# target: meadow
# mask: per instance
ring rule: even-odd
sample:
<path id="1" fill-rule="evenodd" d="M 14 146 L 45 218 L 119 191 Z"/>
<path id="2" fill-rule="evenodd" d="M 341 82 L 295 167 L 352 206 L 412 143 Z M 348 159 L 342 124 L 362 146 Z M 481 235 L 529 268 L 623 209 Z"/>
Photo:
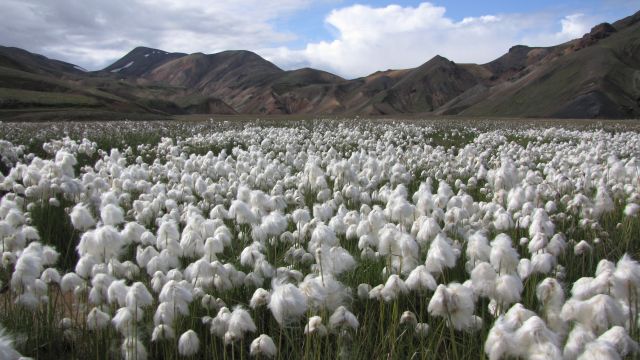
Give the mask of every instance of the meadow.
<path id="1" fill-rule="evenodd" d="M 455 121 L 339 119 L 220 119 L 212 120 L 40 123 L 0 123 L 0 359 L 234 359 L 557 359 L 615 359 L 638 358 L 640 287 L 640 127 L 636 122 L 540 121 L 497 120 Z"/>

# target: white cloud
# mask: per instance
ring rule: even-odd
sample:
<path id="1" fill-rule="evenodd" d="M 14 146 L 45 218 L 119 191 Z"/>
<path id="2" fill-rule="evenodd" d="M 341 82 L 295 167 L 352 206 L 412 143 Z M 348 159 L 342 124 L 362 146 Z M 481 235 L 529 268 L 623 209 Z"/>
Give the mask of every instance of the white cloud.
<path id="1" fill-rule="evenodd" d="M 546 13 L 524 14 L 487 14 L 456 21 L 446 15 L 446 8 L 425 2 L 414 7 L 394 5 L 379 7 L 356 5 L 335 9 L 326 16 L 325 22 L 334 35 L 328 40 L 311 42 L 298 49 L 285 46 L 297 37 L 294 33 L 279 30 L 275 24 L 316 2 L 328 2 L 340 0 L 236 0 L 232 1 L 184 0 L 3 0 L 3 20 L 0 24 L 0 44 L 18 47 L 93 69 L 104 67 L 136 46 L 147 46 L 169 51 L 212 53 L 232 49 L 254 50 L 280 66 L 289 69 L 309 66 L 329 71 L 351 78 L 390 68 L 406 68 L 418 66 L 438 54 L 460 63 L 468 62 L 481 63 L 490 61 L 503 54 L 512 46 L 518 44 L 545 46 L 557 44 L 582 35 L 590 26 L 599 22 L 597 16 L 579 13 L 567 15 Z"/>
<path id="2" fill-rule="evenodd" d="M 558 37 L 571 39 L 580 37 L 584 34 L 589 31 L 589 25 L 584 21 L 585 17 L 583 13 L 578 13 L 565 16 L 561 21 L 562 30 L 558 33 Z"/>
<path id="3" fill-rule="evenodd" d="M 469 17 L 457 22 L 446 16 L 446 8 L 425 2 L 415 7 L 393 5 L 378 7 L 355 5 L 332 11 L 324 21 L 336 31 L 335 39 L 308 44 L 302 50 L 291 50 L 285 47 L 261 50 L 261 54 L 286 68 L 297 67 L 302 64 L 329 70 L 347 77 L 363 76 L 378 70 L 390 68 L 405 68 L 418 66 L 437 54 L 461 63 L 470 62 L 481 63 L 490 61 L 505 53 L 511 46 L 518 44 L 545 46 L 557 44 L 579 36 L 589 29 L 589 18 L 581 14 L 568 15 L 559 21 L 549 14 L 489 14 L 478 17 Z"/>
<path id="4" fill-rule="evenodd" d="M 313 0 L 283 0 L 266 2 L 259 0 L 212 1 L 208 0 L 112 0 L 108 1 L 96 0 L 3 0 L 3 19 L 0 23 L 0 44 L 19 47 L 55 58 L 73 62 L 88 68 L 95 69 L 106 65 L 124 54 L 136 46 L 143 45 L 170 51 L 210 53 L 230 49 L 251 49 L 280 44 L 295 37 L 292 33 L 280 32 L 271 25 L 272 20 L 280 16 L 285 16 L 308 5 Z"/>
<path id="5" fill-rule="evenodd" d="M 535 44 L 539 46 L 548 46 L 557 45 L 581 37 L 590 31 L 591 27 L 603 21 L 594 16 L 588 16 L 582 13 L 568 14 L 559 20 L 560 30 L 555 32 L 546 31 L 542 31 L 530 34 L 523 38 L 524 43 Z"/>

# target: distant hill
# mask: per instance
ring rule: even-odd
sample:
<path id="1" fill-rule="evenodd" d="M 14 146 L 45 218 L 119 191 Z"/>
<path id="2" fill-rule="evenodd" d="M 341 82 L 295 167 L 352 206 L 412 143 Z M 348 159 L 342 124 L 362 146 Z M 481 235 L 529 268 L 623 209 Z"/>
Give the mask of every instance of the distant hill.
<path id="1" fill-rule="evenodd" d="M 188 54 L 180 53 L 169 53 L 161 50 L 144 47 L 137 47 L 120 59 L 101 71 L 112 73 L 118 76 L 128 76 L 137 77 L 141 76 L 155 68 L 173 60 L 186 56 Z"/>
<path id="2" fill-rule="evenodd" d="M 136 48 L 103 70 L 89 72 L 75 65 L 51 59 L 16 48 L 0 47 L 0 119 L 10 118 L 19 120 L 73 118 L 101 119 L 169 117 L 176 114 L 202 113 L 209 114 L 299 114 L 388 115 L 409 113 L 479 116 L 586 118 L 640 118 L 640 12 L 611 24 L 599 24 L 581 38 L 551 47 L 513 46 L 506 54 L 486 64 L 458 64 L 438 55 L 417 68 L 380 71 L 365 77 L 347 80 L 327 72 L 309 68 L 285 71 L 254 53 L 238 50 L 209 54 L 172 53 L 145 47 Z"/>

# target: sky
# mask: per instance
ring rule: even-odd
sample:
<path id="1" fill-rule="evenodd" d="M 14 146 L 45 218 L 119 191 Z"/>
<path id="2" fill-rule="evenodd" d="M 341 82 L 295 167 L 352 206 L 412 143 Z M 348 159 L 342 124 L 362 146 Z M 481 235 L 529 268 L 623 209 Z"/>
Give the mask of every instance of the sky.
<path id="1" fill-rule="evenodd" d="M 347 78 L 361 77 L 379 70 L 416 67 L 438 54 L 459 63 L 486 63 L 502 55 L 513 45 L 546 46 L 558 44 L 579 37 L 601 22 L 612 22 L 640 10 L 640 0 L 528 0 L 434 0 L 429 2 L 406 0 L 387 1 L 313 0 L 227 0 L 3 0 L 3 9 L 0 24 L 0 45 L 18 47 L 53 58 L 69 62 L 91 70 L 102 69 L 137 46 L 145 46 L 173 52 L 206 53 L 240 49 L 253 51 L 284 69 L 311 67 L 331 72 Z"/>

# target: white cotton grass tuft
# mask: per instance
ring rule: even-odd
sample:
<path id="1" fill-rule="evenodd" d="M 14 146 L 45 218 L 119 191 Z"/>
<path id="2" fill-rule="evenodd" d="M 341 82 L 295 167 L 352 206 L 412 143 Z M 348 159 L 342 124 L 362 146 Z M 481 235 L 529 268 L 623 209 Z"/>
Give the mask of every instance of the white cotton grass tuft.
<path id="1" fill-rule="evenodd" d="M 171 340 L 175 338 L 175 332 L 171 326 L 166 324 L 158 324 L 160 325 L 155 326 L 152 333 L 151 341 L 154 342 L 167 340 Z"/>
<path id="2" fill-rule="evenodd" d="M 322 337 L 327 335 L 327 329 L 322 322 L 322 318 L 319 316 L 313 316 L 309 318 L 308 322 L 305 326 L 304 333 L 307 335 L 316 335 Z"/>
<path id="3" fill-rule="evenodd" d="M 329 329 L 336 331 L 346 329 L 356 330 L 359 326 L 359 322 L 354 314 L 352 313 L 343 306 L 339 306 L 333 313 L 330 317 L 329 322 Z"/>
<path id="4" fill-rule="evenodd" d="M 384 286 L 381 291 L 381 295 L 385 302 L 390 302 L 395 300 L 399 298 L 399 297 L 408 293 L 408 288 L 404 281 L 397 275 L 393 273 L 387 280 Z"/>
<path id="5" fill-rule="evenodd" d="M 243 339 L 245 335 L 245 333 L 249 332 L 253 333 L 257 329 L 255 324 L 249 313 L 243 308 L 241 306 L 237 306 L 231 313 L 228 320 L 227 331 L 224 336 L 225 343 L 231 343 Z"/>
<path id="6" fill-rule="evenodd" d="M 523 284 L 521 280 L 517 275 L 513 274 L 504 274 L 497 277 L 495 284 L 495 291 L 494 296 L 497 301 L 504 306 L 508 306 L 519 301 L 520 301 L 521 295 L 524 288 Z"/>
<path id="7" fill-rule="evenodd" d="M 139 308 L 132 309 L 125 307 L 123 307 L 117 310 L 111 321 L 115 329 L 123 335 L 128 336 L 134 332 L 139 323 L 142 319 L 144 314 L 143 310 Z"/>
<path id="8" fill-rule="evenodd" d="M 568 321 L 576 321 L 582 324 L 588 329 L 598 335 L 601 334 L 613 326 L 620 325 L 624 325 L 626 318 L 619 302 L 609 295 L 603 294 L 598 294 L 587 300 L 583 300 L 569 299 L 563 306 L 560 315 L 563 320 Z"/>
<path id="9" fill-rule="evenodd" d="M 425 265 L 428 271 L 433 274 L 439 274 L 443 272 L 445 268 L 451 268 L 455 266 L 457 257 L 456 253 L 452 247 L 451 240 L 442 233 L 439 233 L 430 245 L 426 258 Z"/>
<path id="10" fill-rule="evenodd" d="M 46 268 L 42 273 L 40 277 L 41 280 L 47 284 L 60 284 L 61 278 L 61 276 L 57 269 L 53 268 Z"/>
<path id="11" fill-rule="evenodd" d="M 479 262 L 472 271 L 470 275 L 473 289 L 475 294 L 479 296 L 489 298 L 493 298 L 496 290 L 496 286 L 497 274 L 494 268 L 487 262 Z"/>
<path id="12" fill-rule="evenodd" d="M 228 328 L 228 323 L 231 315 L 231 311 L 225 306 L 222 306 L 219 310 L 216 316 L 209 321 L 210 330 L 211 334 L 212 334 L 218 337 L 223 338 Z"/>
<path id="13" fill-rule="evenodd" d="M 65 274 L 62 278 L 60 282 L 60 286 L 63 293 L 74 291 L 78 287 L 85 283 L 85 280 L 73 272 Z"/>
<path id="14" fill-rule="evenodd" d="M 261 335 L 252 341 L 250 345 L 250 356 L 269 358 L 273 358 L 277 353 L 277 349 L 275 344 L 272 338 L 265 334 L 261 334 Z"/>
<path id="15" fill-rule="evenodd" d="M 519 277 L 523 280 L 525 280 L 532 274 L 533 270 L 533 266 L 530 259 L 526 258 L 522 258 L 518 263 L 517 269 L 517 273 Z"/>
<path id="16" fill-rule="evenodd" d="M 125 296 L 125 305 L 131 308 L 140 307 L 146 307 L 152 305 L 153 301 L 153 297 L 144 284 L 140 282 L 136 282 L 129 287 Z"/>
<path id="17" fill-rule="evenodd" d="M 635 216 L 640 213 L 640 205 L 634 203 L 630 203 L 628 204 L 627 204 L 623 212 L 625 215 L 630 217 Z"/>
<path id="18" fill-rule="evenodd" d="M 76 230 L 81 231 L 85 231 L 94 226 L 95 226 L 96 222 L 86 205 L 82 204 L 75 205 L 70 214 L 72 224 Z"/>
<path id="19" fill-rule="evenodd" d="M 475 307 L 473 293 L 472 289 L 458 283 L 452 283 L 447 286 L 443 284 L 438 285 L 428 305 L 428 310 L 431 315 L 445 318 L 449 323 L 449 325 L 458 330 L 476 330 L 481 324 L 481 319 L 473 315 Z"/>
<path id="20" fill-rule="evenodd" d="M 497 235 L 495 239 L 491 242 L 490 261 L 491 265 L 501 274 L 515 272 L 519 262 L 519 256 L 516 250 L 513 248 L 511 239 L 507 234 L 502 233 Z"/>
<path id="21" fill-rule="evenodd" d="M 101 330 L 105 329 L 108 326 L 111 319 L 110 315 L 96 307 L 91 310 L 87 316 L 87 329 L 92 331 Z"/>
<path id="22" fill-rule="evenodd" d="M 631 338 L 623 326 L 614 326 L 605 332 L 597 338 L 597 341 L 605 341 L 613 345 L 618 353 L 621 357 L 625 357 L 629 355 L 636 354 L 639 352 L 640 348 L 637 342 Z"/>
<path id="23" fill-rule="evenodd" d="M 192 330 L 188 330 L 182 334 L 179 338 L 178 343 L 178 351 L 181 356 L 185 356 L 187 357 L 192 356 L 198 353 L 200 346 L 200 341 L 196 332 Z"/>
<path id="24" fill-rule="evenodd" d="M 308 308 L 306 296 L 294 285 L 289 283 L 285 284 L 279 284 L 275 282 L 272 284 L 273 288 L 271 295 L 271 299 L 268 306 L 277 322 L 282 326 L 283 326 L 296 321 L 306 312 Z"/>
<path id="25" fill-rule="evenodd" d="M 133 336 L 129 336 L 125 338 L 121 347 L 122 357 L 126 360 L 146 360 L 148 355 L 147 351 L 143 343 L 139 338 Z"/>
<path id="26" fill-rule="evenodd" d="M 467 242 L 466 253 L 467 259 L 469 263 L 471 268 L 475 267 L 477 263 L 482 262 L 488 262 L 490 257 L 491 249 L 489 245 L 488 240 L 485 234 L 481 231 L 477 231 L 470 235 Z"/>
<path id="27" fill-rule="evenodd" d="M 115 226 L 120 224 L 124 222 L 124 211 L 119 206 L 112 204 L 108 204 L 102 208 L 100 212 L 101 219 L 104 225 L 108 225 Z"/>
<path id="28" fill-rule="evenodd" d="M 421 338 L 426 338 L 429 332 L 429 325 L 426 323 L 417 323 L 415 326 L 415 330 L 416 336 L 420 337 Z"/>
<path id="29" fill-rule="evenodd" d="M 574 254 L 579 256 L 585 254 L 589 252 L 591 252 L 592 248 L 590 244 L 584 240 L 579 241 L 574 247 Z"/>
<path id="30" fill-rule="evenodd" d="M 614 345 L 606 341 L 600 341 L 596 340 L 589 343 L 585 345 L 584 351 L 576 358 L 579 360 L 599 360 L 604 359 L 611 360 L 622 359 L 616 350 Z"/>
<path id="31" fill-rule="evenodd" d="M 255 310 L 256 308 L 268 305 L 270 301 L 271 295 L 268 291 L 262 288 L 257 288 L 254 292 L 250 301 L 250 307 Z"/>
<path id="32" fill-rule="evenodd" d="M 583 351 L 586 345 L 587 344 L 595 340 L 596 337 L 594 333 L 581 324 L 577 323 L 569 333 L 563 350 L 563 358 L 569 360 L 575 360 Z"/>
<path id="33" fill-rule="evenodd" d="M 551 329 L 559 335 L 566 336 L 566 329 L 567 325 L 560 315 L 562 307 L 564 303 L 564 292 L 561 284 L 554 278 L 547 278 L 538 284 L 536 291 L 536 295 L 539 302 L 542 306 L 542 313 L 544 318 L 550 329 Z"/>
<path id="34" fill-rule="evenodd" d="M 433 291 L 437 288 L 437 284 L 435 279 L 423 264 L 413 269 L 405 281 L 407 288 L 412 291 L 419 292 Z"/>
<path id="35" fill-rule="evenodd" d="M 14 346 L 14 342 L 12 338 L 1 325 L 0 327 L 0 359 L 14 360 L 18 360 L 22 357 L 20 353 L 15 350 Z"/>
<path id="36" fill-rule="evenodd" d="M 524 357 L 530 358 L 537 355 L 536 353 L 542 350 L 553 359 L 561 359 L 561 353 L 558 346 L 559 342 L 558 336 L 548 328 L 543 320 L 537 316 L 532 316 L 523 322 L 521 326 L 514 332 L 514 342 Z M 547 345 L 540 349 L 541 344 Z"/>
<path id="37" fill-rule="evenodd" d="M 414 327 L 418 324 L 417 319 L 416 314 L 410 311 L 404 311 L 400 318 L 400 324 Z"/>
<path id="38" fill-rule="evenodd" d="M 614 280 L 615 278 L 613 293 L 616 297 L 622 298 L 626 301 L 628 306 L 633 306 L 633 302 L 632 298 L 637 295 L 638 291 L 640 291 L 640 263 L 632 259 L 628 254 L 624 254 L 622 258 L 617 262 L 615 270 L 613 273 Z"/>

